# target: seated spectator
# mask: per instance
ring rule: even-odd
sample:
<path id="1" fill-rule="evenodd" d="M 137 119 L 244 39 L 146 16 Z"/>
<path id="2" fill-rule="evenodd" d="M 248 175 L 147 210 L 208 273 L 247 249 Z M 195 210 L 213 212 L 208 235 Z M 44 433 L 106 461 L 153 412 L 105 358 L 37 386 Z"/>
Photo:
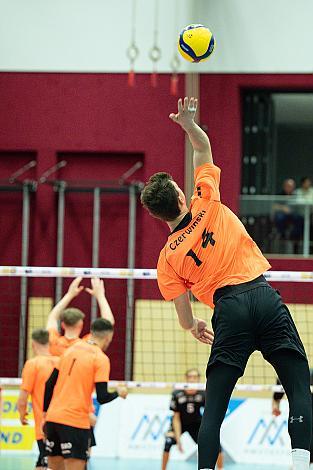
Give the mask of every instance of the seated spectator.
<path id="1" fill-rule="evenodd" d="M 295 190 L 295 193 L 299 202 L 309 202 L 313 203 L 313 190 L 312 183 L 311 179 L 307 176 L 301 178 L 300 184 L 301 186 Z"/>
<path id="2" fill-rule="evenodd" d="M 289 239 L 294 241 L 298 241 L 302 238 L 303 234 L 303 217 L 295 212 L 295 208 L 286 201 L 286 203 L 281 202 L 277 203 L 273 206 L 274 212 L 274 220 L 276 227 L 281 239 Z M 282 190 L 278 195 L 291 196 L 295 196 L 295 189 L 296 187 L 294 179 L 290 178 L 284 180 Z"/>

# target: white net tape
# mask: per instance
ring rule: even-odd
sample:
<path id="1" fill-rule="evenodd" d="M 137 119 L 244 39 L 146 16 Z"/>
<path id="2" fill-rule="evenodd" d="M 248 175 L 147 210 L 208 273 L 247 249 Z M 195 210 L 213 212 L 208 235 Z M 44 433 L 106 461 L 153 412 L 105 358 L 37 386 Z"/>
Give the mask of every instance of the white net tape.
<path id="1" fill-rule="evenodd" d="M 78 277 L 80 276 L 88 278 L 97 277 L 115 279 L 157 279 L 156 269 L 138 269 L 116 268 L 90 268 L 68 267 L 41 267 L 19 266 L 0 266 L 0 276 L 5 277 Z M 267 280 L 278 282 L 313 282 L 313 272 L 289 271 L 269 271 L 263 274 Z"/>

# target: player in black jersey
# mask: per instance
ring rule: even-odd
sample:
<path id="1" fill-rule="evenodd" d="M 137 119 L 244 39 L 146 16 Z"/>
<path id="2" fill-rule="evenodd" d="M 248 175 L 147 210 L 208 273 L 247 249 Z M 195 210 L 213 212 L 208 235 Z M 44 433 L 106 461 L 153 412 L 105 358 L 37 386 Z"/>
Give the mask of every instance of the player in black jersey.
<path id="1" fill-rule="evenodd" d="M 283 392 L 274 392 L 272 402 L 272 414 L 275 416 L 280 416 L 281 413 L 280 408 L 280 403 L 285 393 Z M 310 468 L 312 468 L 313 470 L 313 437 L 311 441 L 310 454 Z M 310 379 L 311 389 L 312 391 L 313 381 L 313 369 L 310 369 Z M 312 394 L 312 417 L 313 415 L 313 392 Z M 277 377 L 277 385 L 281 385 L 281 383 Z M 290 416 L 289 421 L 293 419 L 295 420 L 295 418 Z M 297 418 L 301 420 L 301 417 Z"/>
<path id="2" fill-rule="evenodd" d="M 180 436 L 187 431 L 196 444 L 198 441 L 198 434 L 205 403 L 205 390 L 175 390 L 172 395 L 170 406 L 170 408 L 174 413 L 172 418 L 170 427 L 165 436 L 166 437 L 162 461 L 162 470 L 166 470 L 167 464 L 168 463 L 170 450 L 173 445 L 177 445 L 180 452 L 183 452 Z M 200 372 L 196 369 L 191 369 L 186 372 L 186 382 L 191 383 L 200 383 Z M 217 468 L 221 470 L 223 467 L 223 457 L 221 452 L 220 452 L 217 463 Z"/>

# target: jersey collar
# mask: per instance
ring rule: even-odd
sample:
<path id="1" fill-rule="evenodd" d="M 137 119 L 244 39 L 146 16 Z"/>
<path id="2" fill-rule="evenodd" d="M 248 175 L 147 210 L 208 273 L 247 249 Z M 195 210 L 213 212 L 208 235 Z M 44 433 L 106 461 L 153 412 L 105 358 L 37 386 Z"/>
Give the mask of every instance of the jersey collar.
<path id="1" fill-rule="evenodd" d="M 189 225 L 189 224 L 192 220 L 192 213 L 190 212 L 188 212 L 180 222 L 170 234 L 169 236 L 183 229 Z"/>

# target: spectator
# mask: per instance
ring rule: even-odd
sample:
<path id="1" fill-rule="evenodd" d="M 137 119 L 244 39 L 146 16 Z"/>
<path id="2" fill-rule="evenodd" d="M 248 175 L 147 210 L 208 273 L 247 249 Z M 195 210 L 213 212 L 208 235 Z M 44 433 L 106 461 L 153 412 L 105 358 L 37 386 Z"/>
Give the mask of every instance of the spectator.
<path id="1" fill-rule="evenodd" d="M 295 193 L 299 202 L 313 202 L 313 190 L 312 183 L 311 179 L 307 176 L 301 178 L 300 184 L 300 188 L 296 189 Z"/>
<path id="2" fill-rule="evenodd" d="M 294 241 L 298 241 L 302 238 L 303 232 L 303 217 L 295 212 L 295 211 L 288 202 L 284 203 L 278 203 L 274 205 L 274 220 L 276 227 L 281 239 L 289 239 Z M 278 195 L 285 196 L 296 196 L 295 189 L 296 187 L 294 179 L 289 178 L 284 180 L 282 190 Z"/>

